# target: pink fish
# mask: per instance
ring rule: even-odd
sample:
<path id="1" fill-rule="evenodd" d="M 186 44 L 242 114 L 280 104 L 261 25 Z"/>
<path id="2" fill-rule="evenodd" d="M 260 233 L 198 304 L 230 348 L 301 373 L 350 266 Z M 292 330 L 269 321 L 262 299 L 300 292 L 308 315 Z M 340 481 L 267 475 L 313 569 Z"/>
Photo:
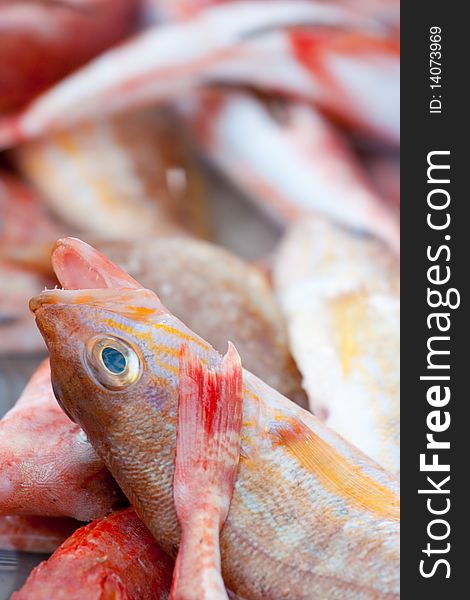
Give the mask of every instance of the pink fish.
<path id="1" fill-rule="evenodd" d="M 243 360 L 257 373 L 298 403 L 305 405 L 306 399 L 300 383 L 300 376 L 287 350 L 287 342 L 280 315 L 266 281 L 258 271 L 225 251 L 203 242 L 187 239 L 174 238 L 137 243 L 102 242 L 101 246 L 121 264 L 126 265 L 149 287 L 160 290 L 173 309 L 220 348 L 225 347 L 228 339 L 233 339 L 242 351 Z M 77 428 L 61 412 L 55 403 L 46 365 L 42 367 L 29 384 L 17 406 L 0 425 L 2 436 L 0 447 L 5 458 L 14 456 L 16 468 L 9 476 L 16 482 L 0 499 L 0 513 L 26 511 L 42 514 L 66 514 L 79 518 L 99 516 L 107 512 L 117 499 L 106 470 L 101 470 L 93 451 Z M 141 285 L 89 246 L 73 239 L 58 244 L 53 255 L 53 265 L 64 288 L 129 287 Z M 81 505 L 80 485 L 89 477 L 90 467 L 94 473 L 97 498 L 93 508 Z M 78 486 L 71 484 L 66 471 L 60 475 L 61 497 L 59 506 L 50 499 L 56 497 L 45 492 L 57 486 L 57 470 L 54 466 L 56 461 L 64 465 L 68 461 L 74 465 L 71 474 Z M 18 502 L 26 488 L 21 465 L 26 464 L 33 470 L 34 463 L 42 474 L 41 486 L 37 480 L 30 481 L 31 495 Z M 18 439 L 31 437 L 27 445 L 18 446 Z M 69 440 L 65 447 L 59 445 L 59 440 Z M 49 459 L 51 467 L 46 472 L 44 465 Z M 214 294 L 217 298 L 217 305 L 212 304 Z M 39 288 L 30 290 L 32 294 L 39 292 Z M 28 504 L 30 497 L 34 497 L 34 503 Z M 52 412 L 54 419 L 47 420 Z"/>
<path id="2" fill-rule="evenodd" d="M 287 324 L 291 349 L 303 375 L 303 384 L 308 394 L 312 412 L 323 416 L 327 424 L 388 470 L 398 474 L 400 467 L 400 296 L 399 261 L 378 239 L 352 232 L 317 217 L 304 220 L 292 227 L 278 250 L 273 271 L 277 296 Z"/>
<path id="3" fill-rule="evenodd" d="M 140 239 L 145 236 L 152 237 L 177 233 L 191 233 L 197 236 L 204 236 L 207 229 L 207 214 L 201 180 L 190 152 L 187 134 L 171 111 L 153 109 L 135 112 L 114 118 L 85 123 L 78 127 L 19 146 L 12 157 L 19 170 L 35 189 L 39 190 L 48 209 L 64 222 L 62 233 L 55 236 L 54 240 L 71 231 L 106 239 Z"/>

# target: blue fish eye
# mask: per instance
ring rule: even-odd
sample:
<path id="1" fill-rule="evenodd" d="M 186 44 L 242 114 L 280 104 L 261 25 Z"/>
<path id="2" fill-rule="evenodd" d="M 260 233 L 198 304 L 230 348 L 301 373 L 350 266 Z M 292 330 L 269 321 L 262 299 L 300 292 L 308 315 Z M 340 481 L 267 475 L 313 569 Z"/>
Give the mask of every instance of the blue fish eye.
<path id="1" fill-rule="evenodd" d="M 127 362 L 126 358 L 123 353 L 116 349 L 108 346 L 103 349 L 101 354 L 102 360 L 105 366 L 111 373 L 116 374 L 122 374 L 125 370 L 127 366 Z"/>

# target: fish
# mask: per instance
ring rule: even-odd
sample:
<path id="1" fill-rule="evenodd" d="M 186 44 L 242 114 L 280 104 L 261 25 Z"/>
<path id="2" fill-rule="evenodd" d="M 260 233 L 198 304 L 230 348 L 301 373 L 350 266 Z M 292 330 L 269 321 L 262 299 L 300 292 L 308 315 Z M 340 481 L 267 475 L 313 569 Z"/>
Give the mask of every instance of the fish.
<path id="1" fill-rule="evenodd" d="M 50 558 L 34 568 L 23 587 L 11 596 L 11 600 L 47 600 L 53 599 L 82 600 L 106 600 L 111 598 L 118 600 L 137 598 L 148 600 L 168 600 L 173 566 L 173 562 L 160 548 L 133 510 L 129 509 L 115 512 L 78 529 L 58 548 Z"/>
<path id="2" fill-rule="evenodd" d="M 363 2 L 341 0 L 327 3 L 330 7 L 343 8 L 351 19 L 347 22 L 338 16 L 337 22 L 328 27 L 317 26 L 308 22 L 303 25 L 266 30 L 264 34 L 251 37 L 227 57 L 213 62 L 206 71 L 204 83 L 252 87 L 267 94 L 295 99 L 314 104 L 356 136 L 395 147 L 399 146 L 400 132 L 399 107 L 400 95 L 399 3 L 395 0 Z M 180 1 L 168 3 L 156 0 L 155 4 L 164 15 L 186 19 L 223 2 L 217 1 Z"/>
<path id="3" fill-rule="evenodd" d="M 119 264 L 141 280 L 145 286 L 157 290 L 168 305 L 182 318 L 220 350 L 225 348 L 228 340 L 232 340 L 240 350 L 244 364 L 292 400 L 305 407 L 308 402 L 301 385 L 301 378 L 287 347 L 287 339 L 281 316 L 265 277 L 256 269 L 228 252 L 202 241 L 174 237 L 158 240 L 122 241 L 102 241 L 98 246 Z M 15 483 L 0 499 L 0 513 L 21 511 L 92 518 L 105 515 L 116 504 L 116 489 L 108 473 L 82 433 L 71 425 L 55 403 L 47 365 L 42 365 L 4 425 L 1 420 L 0 460 L 15 457 L 15 469 L 9 476 Z M 53 256 L 54 267 L 62 287 L 141 287 L 138 283 L 87 245 L 70 238 L 66 244 L 58 243 Z M 57 489 L 57 470 L 54 463 L 64 464 L 68 461 L 74 465 L 71 474 L 78 485 L 72 484 L 65 472 L 60 475 L 60 504 L 52 501 L 56 496 L 46 493 L 48 489 Z M 95 498 L 92 505 L 81 497 L 80 486 L 88 479 L 90 471 L 94 473 Z M 28 483 L 35 502 L 30 503 L 29 496 L 19 503 L 20 494 L 27 489 L 24 477 L 35 465 L 42 478 Z M 31 317 L 28 322 L 29 330 L 36 334 L 43 349 L 44 343 Z M 28 445 L 18 446 L 17 436 L 32 438 Z M 29 292 L 33 295 L 42 290 L 39 286 Z M 59 440 L 69 440 L 65 447 L 59 444 Z M 15 306 L 22 306 L 24 299 L 15 302 Z M 46 471 L 44 465 L 48 460 L 51 467 Z M 35 419 L 43 424 L 34 428 Z M 20 467 L 24 464 L 30 467 L 26 471 Z M 87 268 L 82 269 L 84 255 Z M 54 417 L 46 420 L 51 411 Z"/>
<path id="4" fill-rule="evenodd" d="M 176 512 L 181 529 L 181 538 L 174 570 L 170 598 L 174 600 L 204 599 L 223 600 L 228 598 L 221 574 L 219 535 L 228 514 L 239 462 L 240 438 L 243 410 L 242 370 L 240 357 L 234 346 L 230 343 L 219 368 L 214 371 L 210 369 L 183 344 L 179 358 L 180 386 L 178 392 L 178 416 L 173 491 Z"/>
<path id="5" fill-rule="evenodd" d="M 112 509 L 123 505 L 125 501 L 118 487 L 79 426 L 71 422 L 56 402 L 51 386 L 49 362 L 45 359 L 35 372 L 16 404 L 0 421 L 0 515 L 34 515 L 54 517 L 70 517 L 84 521 L 109 513 Z"/>
<path id="6" fill-rule="evenodd" d="M 284 225 L 312 214 L 321 214 L 341 223 L 373 233 L 383 239 L 398 254 L 400 245 L 399 220 L 368 182 L 367 176 L 341 136 L 313 106 L 300 103 L 275 104 L 272 108 L 251 95 L 212 91 L 200 93 L 198 97 L 192 97 L 181 109 L 187 118 L 204 153 L 214 164 L 266 212 Z M 248 130 L 254 135 L 246 136 Z"/>
<path id="7" fill-rule="evenodd" d="M 213 7 L 179 23 L 158 24 L 145 30 L 133 38 L 104 53 L 36 98 L 21 111 L 6 117 L 0 122 L 0 148 L 10 147 L 26 140 L 68 128 L 81 122 L 171 100 L 204 83 L 216 63 L 233 58 L 239 48 L 249 39 L 273 29 L 296 25 L 337 26 L 363 25 L 364 19 L 345 9 L 312 0 L 271 2 L 255 1 L 241 1 Z M 271 57 L 269 63 L 271 67 L 275 64 Z"/>
<path id="8" fill-rule="evenodd" d="M 347 229 L 318 218 L 312 218 L 296 225 L 290 230 L 278 250 L 273 275 L 276 293 L 287 324 L 291 350 L 303 376 L 303 384 L 309 397 L 310 407 L 316 414 L 322 415 L 328 425 L 389 471 L 398 474 L 400 467 L 400 298 L 399 261 L 378 239 Z"/>
<path id="9" fill-rule="evenodd" d="M 245 369 L 243 373 L 243 419 L 239 468 L 229 513 L 220 537 L 222 573 L 226 587 L 247 600 L 264 597 L 288 597 L 292 599 L 324 597 L 373 598 L 396 599 L 399 595 L 399 509 L 398 480 L 312 415 L 290 401 Z M 173 501 L 173 487 L 178 395 L 180 383 L 179 354 L 184 344 L 213 370 L 222 364 L 222 356 L 168 311 L 153 292 L 129 286 L 121 289 L 46 290 L 29 302 L 49 351 L 53 386 L 57 398 L 72 419 L 80 425 L 147 527 L 165 552 L 175 557 L 181 534 Z M 82 271 L 88 271 L 86 250 L 81 255 Z"/>
<path id="10" fill-rule="evenodd" d="M 72 233 L 92 237 L 122 239 L 184 233 L 206 238 L 210 224 L 204 200 L 203 183 L 190 152 L 186 133 L 170 110 L 149 109 L 132 112 L 123 116 L 84 123 L 79 127 L 22 145 L 12 155 L 13 161 L 22 174 L 41 195 L 47 208 L 65 224 Z M 52 242 L 68 233 L 64 227 L 62 235 L 56 235 Z"/>
<path id="11" fill-rule="evenodd" d="M 2 59 L 0 65 L 0 113 L 20 107 L 35 96 L 77 67 L 83 64 L 130 33 L 136 21 L 138 3 L 134 0 L 91 0 L 51 1 L 3 0 L 0 4 L 0 55 Z"/>
<path id="12" fill-rule="evenodd" d="M 0 516 L 0 550 L 13 550 L 32 553 L 51 553 L 75 531 L 79 525 L 79 522 L 73 519 L 36 516 L 23 516 L 10 515 L 6 516 Z"/>

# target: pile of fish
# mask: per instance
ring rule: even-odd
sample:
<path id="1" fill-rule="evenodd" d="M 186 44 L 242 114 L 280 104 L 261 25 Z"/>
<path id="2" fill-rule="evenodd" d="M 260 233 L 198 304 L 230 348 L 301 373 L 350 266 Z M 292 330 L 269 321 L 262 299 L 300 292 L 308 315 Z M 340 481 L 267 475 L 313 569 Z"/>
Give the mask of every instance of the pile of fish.
<path id="1" fill-rule="evenodd" d="M 399 2 L 395 0 L 10 0 L 0 3 L 0 358 L 35 356 L 39 365 L 14 406 L 0 419 L 0 550 L 54 553 L 34 570 L 13 600 L 102 599 L 361 599 L 399 598 Z M 221 195 L 233 194 L 233 203 L 252 204 L 241 225 L 220 216 Z M 275 240 L 267 252 L 249 250 L 258 234 L 255 222 L 270 224 Z M 228 228 L 236 238 L 230 249 L 219 244 Z"/>

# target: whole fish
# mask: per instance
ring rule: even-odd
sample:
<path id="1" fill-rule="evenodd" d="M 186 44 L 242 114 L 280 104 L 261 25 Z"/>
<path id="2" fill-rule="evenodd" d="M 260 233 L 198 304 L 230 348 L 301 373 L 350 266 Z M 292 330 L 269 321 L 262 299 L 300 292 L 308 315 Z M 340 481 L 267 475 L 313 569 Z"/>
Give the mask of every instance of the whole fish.
<path id="1" fill-rule="evenodd" d="M 225 585 L 246 600 L 261 598 L 399 598 L 399 505 L 397 480 L 311 415 L 278 393 L 249 372 L 244 370 L 243 421 L 239 470 L 229 514 L 221 535 L 221 556 Z M 32 299 L 30 305 L 50 353 L 52 379 L 55 392 L 66 412 L 78 422 L 162 548 L 174 556 L 180 540 L 172 489 L 178 394 L 180 385 L 179 354 L 184 344 L 213 370 L 221 364 L 222 356 L 164 308 L 155 294 L 142 288 L 89 290 L 49 290 Z M 82 270 L 88 271 L 87 253 L 82 251 Z"/>
<path id="2" fill-rule="evenodd" d="M 59 547 L 49 559 L 35 568 L 22 588 L 11 596 L 11 600 L 51 600 L 127 600 L 137 599 L 148 600 L 167 600 L 169 592 L 173 567 L 173 562 L 158 546 L 152 536 L 131 508 L 97 520 L 79 529 Z"/>
<path id="3" fill-rule="evenodd" d="M 23 552 L 40 553 L 51 553 L 55 551 L 57 547 L 77 529 L 79 522 L 73 519 L 35 516 L 0 516 L 0 550 L 15 550 Z"/>
<path id="4" fill-rule="evenodd" d="M 243 94 L 211 92 L 192 97 L 182 109 L 186 114 L 202 149 L 215 164 L 265 210 L 283 223 L 290 222 L 310 214 L 320 214 L 347 225 L 374 233 L 387 242 L 394 251 L 399 252 L 399 221 L 369 184 L 365 172 L 361 171 L 360 165 L 344 141 L 319 112 L 309 105 L 298 103 L 275 105 L 271 111 L 268 106 L 254 97 Z M 247 130 L 253 134 L 247 137 Z"/>
<path id="5" fill-rule="evenodd" d="M 17 403 L 0 421 L 0 515 L 70 516 L 85 521 L 107 513 L 124 501 L 120 491 L 107 470 L 89 443 L 80 427 L 69 420 L 55 401 L 51 386 L 49 364 L 46 360 L 34 374 Z"/>
<path id="6" fill-rule="evenodd" d="M 292 228 L 279 250 L 274 270 L 274 279 L 278 297 L 286 319 L 292 352 L 303 375 L 303 383 L 309 397 L 311 410 L 325 417 L 327 424 L 388 470 L 397 473 L 400 467 L 400 414 L 399 385 L 400 379 L 399 262 L 380 241 L 346 229 L 317 218 L 303 221 Z"/>

